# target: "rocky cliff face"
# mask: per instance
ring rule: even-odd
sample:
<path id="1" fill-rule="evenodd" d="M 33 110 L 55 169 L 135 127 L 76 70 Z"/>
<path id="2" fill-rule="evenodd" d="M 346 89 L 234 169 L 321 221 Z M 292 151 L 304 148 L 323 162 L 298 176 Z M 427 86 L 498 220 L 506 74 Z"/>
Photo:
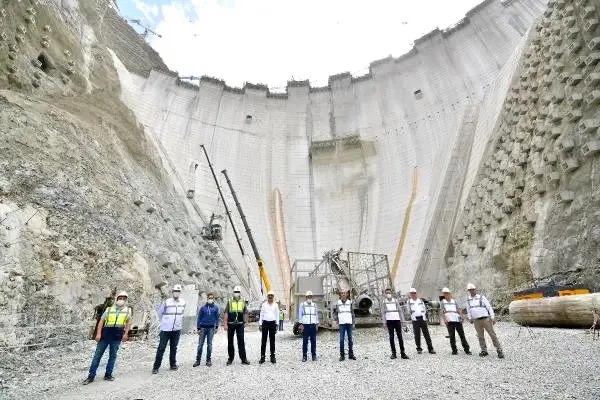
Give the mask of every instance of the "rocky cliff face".
<path id="1" fill-rule="evenodd" d="M 598 64 L 600 60 L 599 1 L 584 1 L 549 1 L 549 7 L 532 31 L 504 103 L 503 109 L 481 164 L 475 181 L 469 191 L 455 228 L 449 272 L 451 281 L 473 280 L 485 287 L 500 301 L 507 302 L 511 291 L 532 286 L 533 282 L 563 285 L 581 284 L 600 291 L 600 249 L 598 245 L 599 199 L 597 164 L 600 147 L 599 133 L 600 75 Z"/>
<path id="2" fill-rule="evenodd" d="M 152 310 L 169 284 L 180 283 L 194 284 L 202 291 L 211 288 L 221 292 L 232 285 L 229 270 L 214 247 L 198 236 L 200 222 L 192 208 L 181 200 L 153 146 L 129 110 L 119 101 L 119 84 L 105 40 L 113 37 L 104 29 L 116 14 L 106 3 L 93 1 L 5 1 L 0 2 L 0 149 L 0 332 L 0 346 L 35 346 L 80 339 L 88 333 L 93 306 L 101 302 L 114 288 L 129 291 L 137 322 L 141 322 L 143 313 Z M 165 66 L 146 44 L 139 44 L 137 64 L 149 63 L 146 67 Z M 133 36 L 127 43 L 140 39 Z"/>

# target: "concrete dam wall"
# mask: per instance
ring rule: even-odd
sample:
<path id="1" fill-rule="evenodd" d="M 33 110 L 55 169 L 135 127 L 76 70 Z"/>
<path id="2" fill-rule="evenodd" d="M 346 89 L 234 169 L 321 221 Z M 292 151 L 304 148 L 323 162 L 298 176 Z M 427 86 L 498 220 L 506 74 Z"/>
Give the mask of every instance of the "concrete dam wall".
<path id="1" fill-rule="evenodd" d="M 414 283 L 428 296 L 448 284 L 447 253 L 454 221 L 465 202 L 463 198 L 477 179 L 477 174 L 531 26 L 547 7 L 543 0 L 515 1 L 487 1 L 470 11 L 465 18 L 449 30 L 436 30 L 415 41 L 414 49 L 404 56 L 372 62 L 369 75 L 354 77 L 344 73 L 330 77 L 328 87 L 312 88 L 309 82 L 289 82 L 285 93 L 272 93 L 266 86 L 247 84 L 242 89 L 228 87 L 222 80 L 204 77 L 197 86 L 181 82 L 176 74 L 150 68 L 145 74 L 116 60 L 123 99 L 163 151 L 162 155 L 174 169 L 177 180 L 188 190 L 194 190 L 194 201 L 206 218 L 224 211 L 200 145 L 205 144 L 216 170 L 227 169 L 235 187 L 278 295 L 285 297 L 287 263 L 302 258 L 320 258 L 324 251 L 338 248 L 387 254 L 391 267 L 397 266 L 396 287 L 405 292 Z M 231 229 L 225 228 L 224 246 L 236 264 L 245 266 Z M 474 274 L 461 275 L 460 285 L 474 278 Z"/>

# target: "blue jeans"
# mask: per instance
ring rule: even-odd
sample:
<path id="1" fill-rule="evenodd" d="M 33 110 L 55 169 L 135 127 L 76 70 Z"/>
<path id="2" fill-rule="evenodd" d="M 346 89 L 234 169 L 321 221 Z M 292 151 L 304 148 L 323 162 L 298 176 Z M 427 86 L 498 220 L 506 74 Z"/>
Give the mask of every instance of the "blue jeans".
<path id="1" fill-rule="evenodd" d="M 283 328 L 284 322 L 285 321 L 281 320 L 279 322 L 279 331 L 283 331 Z"/>
<path id="2" fill-rule="evenodd" d="M 101 339 L 97 344 L 96 348 L 91 365 L 89 369 L 88 376 L 91 377 L 95 377 L 97 369 L 99 365 L 103 355 L 107 347 L 109 348 L 109 356 L 108 361 L 106 367 L 106 375 L 113 375 L 114 366 L 116 361 L 117 354 L 121 341 L 119 340 L 111 340 Z"/>
<path id="3" fill-rule="evenodd" d="M 348 337 L 348 355 L 351 356 L 353 355 L 353 338 L 352 334 L 353 330 L 353 324 L 339 324 L 339 339 L 340 355 L 345 355 L 344 346 L 344 341 L 346 333 Z"/>
<path id="4" fill-rule="evenodd" d="M 177 348 L 181 332 L 180 329 L 176 331 L 161 331 L 159 336 L 160 340 L 155 359 L 153 369 L 157 369 L 161 366 L 162 360 L 167 344 L 169 342 L 170 350 L 170 357 L 169 355 L 170 366 L 172 367 L 176 365 L 176 356 Z"/>
<path id="5" fill-rule="evenodd" d="M 304 324 L 303 335 L 303 343 L 302 348 L 303 358 L 307 358 L 308 344 L 309 338 L 311 345 L 311 355 L 316 358 L 316 344 L 317 324 Z"/>
<path id="6" fill-rule="evenodd" d="M 206 339 L 206 345 L 207 349 L 206 354 L 206 358 L 207 362 L 211 360 L 212 346 L 212 342 L 215 330 L 213 326 L 208 328 L 200 328 L 202 329 L 199 333 L 199 341 L 197 350 L 196 361 L 200 362 L 202 358 L 202 353 L 204 344 Z"/>

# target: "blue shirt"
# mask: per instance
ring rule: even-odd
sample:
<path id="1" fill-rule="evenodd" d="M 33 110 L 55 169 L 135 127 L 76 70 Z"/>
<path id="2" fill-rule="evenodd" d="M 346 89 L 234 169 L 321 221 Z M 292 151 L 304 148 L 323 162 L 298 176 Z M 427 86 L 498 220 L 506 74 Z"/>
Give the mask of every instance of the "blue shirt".
<path id="1" fill-rule="evenodd" d="M 208 328 L 212 327 L 217 328 L 219 324 L 220 317 L 220 313 L 219 306 L 215 304 L 209 304 L 207 303 L 200 308 L 197 319 L 197 328 Z"/>

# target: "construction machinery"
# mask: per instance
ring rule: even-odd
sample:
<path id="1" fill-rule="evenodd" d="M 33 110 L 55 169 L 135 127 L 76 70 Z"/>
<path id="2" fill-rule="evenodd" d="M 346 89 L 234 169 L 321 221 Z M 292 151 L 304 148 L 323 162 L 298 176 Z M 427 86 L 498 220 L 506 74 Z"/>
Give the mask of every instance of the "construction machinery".
<path id="1" fill-rule="evenodd" d="M 257 263 L 260 277 L 265 289 L 268 293 L 272 289 L 270 280 L 265 269 L 263 261 L 260 256 L 249 226 L 246 219 L 245 215 L 242 210 L 241 206 L 226 170 L 222 170 L 223 175 L 224 175 L 239 213 L 243 223 L 249 240 Z M 261 285 L 261 294 L 263 294 L 263 288 Z"/>
<path id="2" fill-rule="evenodd" d="M 222 216 L 216 215 L 213 213 L 208 224 L 202 228 L 200 234 L 204 239 L 212 241 L 219 241 L 223 239 L 222 232 L 222 226 L 219 224 L 214 222 L 215 219 L 222 219 Z"/>
<path id="3" fill-rule="evenodd" d="M 381 312 L 383 294 L 386 288 L 392 288 L 388 259 L 386 255 L 382 254 L 351 252 L 343 252 L 343 249 L 325 252 L 322 259 L 295 260 L 291 273 L 292 286 L 290 296 L 292 303 L 290 313 L 297 313 L 298 307 L 304 300 L 305 293 L 309 290 L 313 292 L 313 301 L 318 304 L 319 316 L 319 327 L 327 329 L 338 329 L 337 323 L 334 318 L 334 310 L 341 291 L 349 291 L 353 304 L 355 316 L 355 323 L 356 327 L 374 326 L 382 323 Z M 297 327 L 299 323 L 295 322 L 294 333 L 299 334 Z"/>
<path id="4" fill-rule="evenodd" d="M 162 39 L 162 35 L 159 34 L 154 31 L 145 25 L 141 23 L 140 19 L 129 19 L 127 20 L 130 24 L 131 23 L 138 25 L 145 30 L 139 35 L 143 38 L 146 39 L 149 33 L 156 36 Z"/>

